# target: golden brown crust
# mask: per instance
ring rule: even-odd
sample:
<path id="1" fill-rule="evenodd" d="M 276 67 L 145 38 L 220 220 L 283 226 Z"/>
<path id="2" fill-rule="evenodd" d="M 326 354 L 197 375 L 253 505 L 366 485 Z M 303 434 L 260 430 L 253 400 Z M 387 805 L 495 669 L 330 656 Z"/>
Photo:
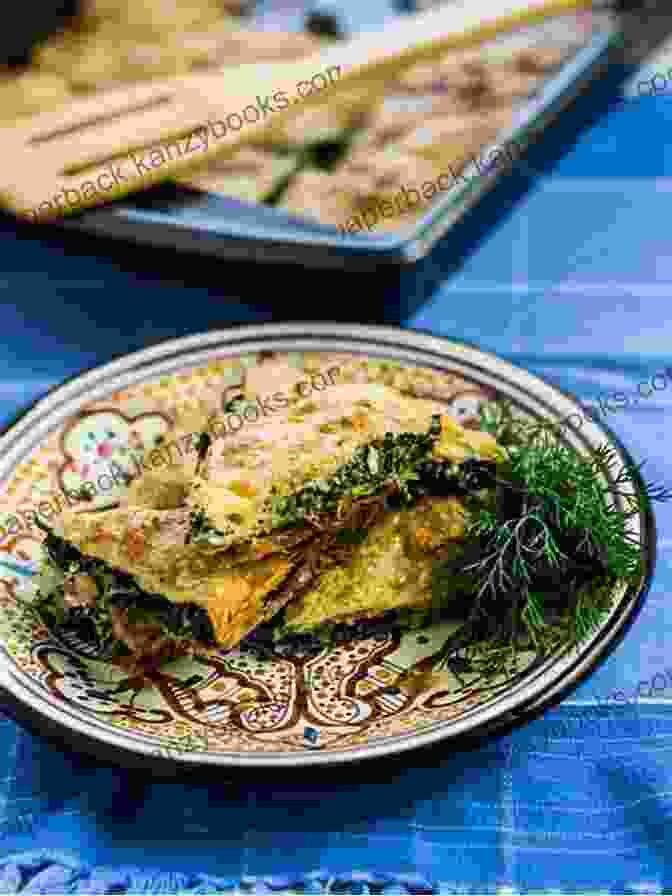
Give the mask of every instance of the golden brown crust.
<path id="1" fill-rule="evenodd" d="M 345 382 L 335 383 L 309 399 L 298 399 L 257 425 L 212 442 L 197 476 L 178 467 L 148 472 L 132 484 L 126 504 L 111 510 L 92 512 L 65 511 L 61 520 L 63 537 L 82 551 L 134 576 L 140 588 L 178 603 L 194 603 L 207 609 L 219 647 L 235 647 L 247 634 L 289 602 L 298 601 L 326 571 L 344 564 L 352 554 L 336 538 L 340 529 L 371 532 L 386 514 L 385 494 L 341 501 L 337 512 L 308 517 L 303 525 L 285 530 L 256 529 L 271 487 L 291 496 L 308 480 L 328 477 L 360 447 L 388 433 L 426 432 L 434 416 L 440 414 L 441 432 L 433 456 L 458 462 L 471 455 L 497 459 L 499 447 L 489 434 L 466 429 L 443 411 L 441 378 L 392 365 L 376 371 L 386 382 L 367 382 L 368 366 L 342 364 L 333 368 Z M 443 515 L 437 522 L 420 507 L 407 517 L 418 522 L 408 550 L 419 568 L 446 538 L 459 539 L 464 531 L 464 518 L 453 499 L 443 500 Z M 241 519 L 239 536 L 221 546 L 198 543 L 194 538 L 192 512 L 197 499 L 207 511 L 207 519 L 219 524 L 234 511 Z M 115 634 L 136 653 L 163 651 L 167 636 L 156 626 L 132 626 L 124 614 L 115 613 Z M 379 594 L 375 600 L 345 601 L 345 609 L 375 613 L 384 609 Z M 390 607 L 421 605 L 427 596 L 410 590 L 391 600 Z M 251 385 L 257 399 L 269 393 L 267 382 L 259 375 Z M 309 372 L 285 371 L 290 389 L 296 387 Z M 339 615 L 331 605 L 321 609 L 326 619 Z M 267 373 L 270 378 L 284 370 L 269 363 Z M 378 569 L 368 577 L 373 581 L 383 573 Z M 423 399 L 407 394 L 425 391 Z M 298 602 L 290 613 L 296 618 Z"/>

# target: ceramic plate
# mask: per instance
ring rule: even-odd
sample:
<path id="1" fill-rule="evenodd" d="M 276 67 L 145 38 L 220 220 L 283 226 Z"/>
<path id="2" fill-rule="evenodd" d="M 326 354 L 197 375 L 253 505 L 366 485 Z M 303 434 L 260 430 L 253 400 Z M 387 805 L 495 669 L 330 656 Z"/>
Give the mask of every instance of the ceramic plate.
<path id="1" fill-rule="evenodd" d="M 637 611 L 652 573 L 655 536 L 652 518 L 645 513 L 632 524 L 644 544 L 647 572 L 642 587 L 615 592 L 611 614 L 586 642 L 540 663 L 529 656 L 509 682 L 485 682 L 473 677 L 461 685 L 449 671 L 433 677 L 424 689 L 412 694 L 394 685 L 402 672 L 427 668 L 447 631 L 443 624 L 418 632 L 342 644 L 317 656 L 262 659 L 236 651 L 168 662 L 155 674 L 151 687 L 141 687 L 91 647 L 60 631 L 49 631 L 20 609 L 20 601 L 30 595 L 42 541 L 30 515 L 34 509 L 48 519 L 75 494 L 104 505 L 126 487 L 124 474 L 165 463 L 160 447 L 176 426 L 182 430 L 199 407 L 220 411 L 246 381 L 258 380 L 264 366 L 277 365 L 273 389 L 281 392 L 299 371 L 305 393 L 325 390 L 331 382 L 358 378 L 406 389 L 411 381 L 443 402 L 447 411 L 468 426 L 477 426 L 480 401 L 509 398 L 520 413 L 566 421 L 562 428 L 565 440 L 586 453 L 609 440 L 623 464 L 629 460 L 619 445 L 575 400 L 529 373 L 474 347 L 411 331 L 351 325 L 273 324 L 203 334 L 172 341 L 125 357 L 80 376 L 55 389 L 12 425 L 2 438 L 0 456 L 0 683 L 17 718 L 61 741 L 120 762 L 256 766 L 290 766 L 338 762 L 390 754 L 442 740 L 487 733 L 539 713 L 583 679 L 622 636 Z"/>

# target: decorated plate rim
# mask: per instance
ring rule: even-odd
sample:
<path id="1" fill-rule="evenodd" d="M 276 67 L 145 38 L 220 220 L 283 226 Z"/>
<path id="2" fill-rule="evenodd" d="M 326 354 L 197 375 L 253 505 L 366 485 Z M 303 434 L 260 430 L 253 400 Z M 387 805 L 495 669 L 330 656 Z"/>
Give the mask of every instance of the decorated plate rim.
<path id="1" fill-rule="evenodd" d="M 476 372 L 478 383 L 492 385 L 509 395 L 525 394 L 533 410 L 545 409 L 561 420 L 580 412 L 586 426 L 566 440 L 585 448 L 608 439 L 623 463 L 633 464 L 633 458 L 610 428 L 586 415 L 575 397 L 545 379 L 466 340 L 457 341 L 416 329 L 387 326 L 305 321 L 242 326 L 188 335 L 129 353 L 75 375 L 53 387 L 5 425 L 0 438 L 0 475 L 3 481 L 11 475 L 28 433 L 32 435 L 29 450 L 80 408 L 84 394 L 87 402 L 96 401 L 97 390 L 107 395 L 115 391 L 118 379 L 126 386 L 165 375 L 173 368 L 195 365 L 211 358 L 214 351 L 220 359 L 265 351 L 308 352 L 344 352 L 371 358 L 382 357 L 444 372 Z M 536 717 L 568 695 L 595 671 L 628 632 L 643 604 L 655 570 L 656 530 L 653 512 L 648 507 L 639 515 L 647 567 L 641 586 L 624 589 L 606 619 L 580 649 L 571 649 L 538 665 L 523 680 L 454 719 L 435 722 L 426 732 L 380 735 L 361 745 L 320 751 L 191 752 L 159 761 L 149 735 L 119 730 L 70 705 L 66 714 L 58 700 L 43 690 L 25 673 L 18 673 L 4 645 L 0 645 L 0 687 L 19 708 L 25 723 L 39 731 L 46 722 L 53 736 L 55 724 L 61 736 L 72 730 L 93 753 L 97 747 L 122 759 L 150 759 L 153 765 L 283 767 L 348 763 L 395 754 L 445 741 L 456 744 L 504 732 Z M 644 484 L 637 474 L 637 489 Z"/>

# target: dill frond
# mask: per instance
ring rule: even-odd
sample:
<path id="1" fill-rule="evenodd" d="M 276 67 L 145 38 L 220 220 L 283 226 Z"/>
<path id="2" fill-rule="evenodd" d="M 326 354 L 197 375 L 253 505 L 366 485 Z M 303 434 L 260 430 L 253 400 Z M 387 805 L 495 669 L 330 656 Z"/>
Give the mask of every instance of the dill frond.
<path id="1" fill-rule="evenodd" d="M 436 565 L 434 601 L 445 606 L 456 597 L 455 583 L 469 581 L 471 601 L 460 639 L 445 644 L 435 657 L 446 666 L 457 657 L 482 676 L 501 675 L 514 668 L 516 654 L 530 650 L 542 657 L 586 639 L 603 620 L 611 608 L 615 584 L 621 581 L 637 583 L 643 574 L 642 548 L 631 521 L 654 501 L 670 501 L 672 489 L 642 480 L 641 465 L 623 465 L 616 451 L 606 443 L 587 456 L 560 440 L 559 424 L 515 417 L 510 402 L 487 402 L 481 408 L 481 426 L 507 448 L 507 460 L 498 464 L 493 495 L 471 513 L 463 553 Z"/>

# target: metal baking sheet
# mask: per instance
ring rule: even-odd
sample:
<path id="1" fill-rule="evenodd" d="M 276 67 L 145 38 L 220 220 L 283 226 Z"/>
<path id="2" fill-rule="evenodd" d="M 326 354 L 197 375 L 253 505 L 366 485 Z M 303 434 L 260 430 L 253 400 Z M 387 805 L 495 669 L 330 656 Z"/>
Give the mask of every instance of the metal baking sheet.
<path id="1" fill-rule="evenodd" d="M 156 246 L 203 253 L 221 258 L 293 263 L 316 268 L 372 268 L 382 263 L 411 264 L 424 256 L 511 168 L 505 161 L 486 170 L 482 165 L 473 165 L 463 173 L 470 181 L 457 183 L 409 226 L 393 232 L 347 234 L 334 227 L 291 215 L 281 209 L 208 193 L 191 192 L 172 185 L 158 187 L 120 203 L 90 210 L 78 216 L 59 220 L 58 226 Z M 525 149 L 608 64 L 612 50 L 623 41 L 618 17 L 609 11 L 591 14 L 591 29 L 583 36 L 582 44 L 557 74 L 548 78 L 541 91 L 517 110 L 514 125 L 499 135 L 496 146 L 508 150 L 509 157 L 523 158 Z M 582 21 L 575 16 L 552 20 L 497 40 L 497 44 L 530 45 L 540 40 L 552 40 L 559 28 L 566 41 L 568 22 Z"/>

